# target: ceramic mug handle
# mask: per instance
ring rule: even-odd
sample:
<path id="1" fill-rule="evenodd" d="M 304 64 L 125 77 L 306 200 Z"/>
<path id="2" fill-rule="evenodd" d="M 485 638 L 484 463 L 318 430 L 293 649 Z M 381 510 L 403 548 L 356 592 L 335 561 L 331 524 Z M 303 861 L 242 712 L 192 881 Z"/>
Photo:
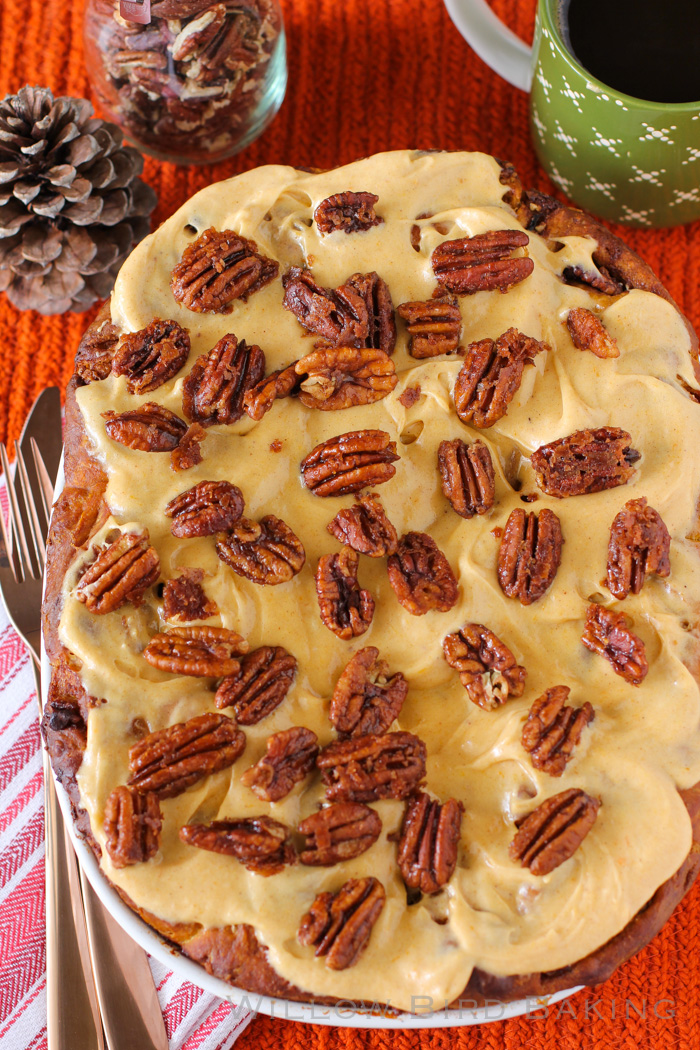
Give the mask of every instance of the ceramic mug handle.
<path id="1" fill-rule="evenodd" d="M 485 0 L 444 0 L 448 13 L 454 24 L 480 58 L 505 80 L 521 90 L 530 91 L 532 77 L 532 49 L 500 21 Z"/>

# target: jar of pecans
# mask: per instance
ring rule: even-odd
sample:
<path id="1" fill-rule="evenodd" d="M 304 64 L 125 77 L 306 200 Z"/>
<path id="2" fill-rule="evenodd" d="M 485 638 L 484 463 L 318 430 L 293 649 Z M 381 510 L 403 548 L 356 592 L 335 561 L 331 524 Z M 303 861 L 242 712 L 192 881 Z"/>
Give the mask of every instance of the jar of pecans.
<path id="1" fill-rule="evenodd" d="M 105 117 L 119 125 L 129 139 L 146 152 L 161 159 L 184 163 L 209 163 L 237 153 L 263 132 L 278 110 L 284 96 L 287 76 L 285 40 L 280 0 L 87 0 L 85 19 L 86 62 L 94 94 Z"/>

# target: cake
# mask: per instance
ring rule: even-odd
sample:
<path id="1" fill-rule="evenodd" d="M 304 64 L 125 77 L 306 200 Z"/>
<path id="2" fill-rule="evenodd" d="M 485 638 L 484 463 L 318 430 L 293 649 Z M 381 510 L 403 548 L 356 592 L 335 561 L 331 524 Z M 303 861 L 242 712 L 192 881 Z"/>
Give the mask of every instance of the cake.
<path id="1" fill-rule="evenodd" d="M 53 674 L 43 727 L 56 775 L 71 799 L 76 825 L 119 895 L 179 951 L 240 989 L 305 1001 L 389 1004 L 398 1010 L 537 995 L 602 980 L 654 935 L 693 882 L 699 865 L 700 699 L 698 680 L 700 422 L 696 335 L 645 262 L 589 216 L 522 186 L 512 167 L 484 154 L 399 151 L 320 173 L 265 166 L 202 190 L 134 250 L 119 274 L 113 295 L 81 342 L 66 402 L 65 480 L 50 532 L 44 633 Z"/>

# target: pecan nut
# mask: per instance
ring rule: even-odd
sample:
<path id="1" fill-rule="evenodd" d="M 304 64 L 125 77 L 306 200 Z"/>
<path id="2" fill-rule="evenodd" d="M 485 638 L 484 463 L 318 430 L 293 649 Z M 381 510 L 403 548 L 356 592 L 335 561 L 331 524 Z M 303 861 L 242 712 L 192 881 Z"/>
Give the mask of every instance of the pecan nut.
<path id="1" fill-rule="evenodd" d="M 539 486 L 546 493 L 557 498 L 561 498 L 606 490 L 625 484 L 634 473 L 633 464 L 639 460 L 641 454 L 631 446 L 631 436 L 625 431 L 612 426 L 579 431 L 540 447 L 531 455 L 531 463 L 536 473 Z"/>
<path id="2" fill-rule="evenodd" d="M 599 358 L 603 359 L 619 357 L 620 351 L 616 341 L 608 332 L 603 324 L 595 314 L 584 308 L 573 308 L 567 313 L 566 325 L 573 343 L 577 349 L 590 351 Z"/>
<path id="3" fill-rule="evenodd" d="M 325 626 L 342 640 L 348 640 L 364 633 L 370 626 L 374 611 L 374 600 L 370 592 L 360 587 L 357 576 L 359 555 L 349 547 L 344 547 L 340 553 L 322 556 L 319 560 L 315 577 L 315 581 L 321 619 Z"/>
<path id="4" fill-rule="evenodd" d="M 185 843 L 194 847 L 233 857 L 249 870 L 260 875 L 269 876 L 282 871 L 285 866 L 296 862 L 296 854 L 290 835 L 290 829 L 284 824 L 268 816 L 263 816 L 224 820 L 217 820 L 204 824 L 192 824 L 183 826 L 179 832 L 180 839 Z"/>
<path id="5" fill-rule="evenodd" d="M 207 434 L 199 423 L 193 423 L 186 431 L 179 443 L 171 452 L 171 468 L 177 472 L 190 469 L 202 462 L 201 444 Z"/>
<path id="6" fill-rule="evenodd" d="M 147 861 L 158 853 L 160 833 L 162 826 L 162 815 L 157 794 L 150 792 L 142 793 L 131 787 L 119 786 L 110 793 L 105 805 L 104 827 L 106 850 L 114 867 L 121 868 Z"/>
<path id="7" fill-rule="evenodd" d="M 212 713 L 207 713 L 146 735 L 133 744 L 129 751 L 130 778 L 128 784 L 141 792 L 155 792 L 160 799 L 177 796 L 202 778 L 231 766 L 243 752 L 246 742 L 245 735 L 228 716 Z"/>
<path id="8" fill-rule="evenodd" d="M 525 365 L 530 364 L 539 352 L 549 349 L 548 345 L 522 333 L 511 327 L 496 340 L 484 339 L 470 344 L 467 348 L 464 361 L 456 380 L 453 394 L 456 412 L 462 422 L 480 429 L 491 427 L 506 414 L 509 405 L 520 386 Z"/>
<path id="9" fill-rule="evenodd" d="M 154 635 L 143 651 L 144 658 L 153 666 L 165 672 L 196 677 L 221 677 L 235 673 L 240 666 L 236 656 L 247 651 L 248 643 L 236 632 L 223 628 L 208 626 L 191 626 L 193 627 L 171 628 L 168 632 Z"/>
<path id="10" fill-rule="evenodd" d="M 491 454 L 487 446 L 478 440 L 470 445 L 459 438 L 441 441 L 438 450 L 438 467 L 440 474 L 443 492 L 457 514 L 464 518 L 469 518 L 486 513 L 493 507 L 495 500 L 495 474 Z"/>
<path id="11" fill-rule="evenodd" d="M 242 237 L 229 230 L 219 232 L 212 227 L 206 230 L 193 242 L 186 247 L 181 260 L 172 271 L 171 288 L 174 298 L 188 309 L 195 312 L 229 312 L 232 301 L 247 298 L 277 276 L 279 264 L 259 253 L 255 242 Z"/>
<path id="12" fill-rule="evenodd" d="M 314 218 L 320 233 L 325 235 L 340 229 L 346 234 L 365 231 L 385 221 L 375 213 L 374 206 L 378 200 L 378 195 L 364 191 L 345 191 L 330 196 L 322 201 L 315 210 Z"/>
<path id="13" fill-rule="evenodd" d="M 304 779 L 313 769 L 319 752 L 317 735 L 306 727 L 295 726 L 274 734 L 268 738 L 265 755 L 241 775 L 241 783 L 250 788 L 261 800 L 275 802 L 285 797 L 297 783 Z"/>
<path id="14" fill-rule="evenodd" d="M 217 615 L 219 610 L 215 602 L 207 598 L 201 584 L 204 574 L 202 569 L 185 569 L 180 577 L 166 580 L 163 592 L 163 619 L 168 620 L 179 620 L 183 622 L 206 619 Z"/>
<path id="15" fill-rule="evenodd" d="M 371 493 L 360 497 L 352 507 L 340 510 L 336 516 L 327 526 L 327 530 L 341 543 L 350 547 L 357 552 L 373 558 L 383 557 L 395 553 L 398 542 L 396 530 L 387 517 L 380 499 L 376 494 Z"/>
<path id="16" fill-rule="evenodd" d="M 296 363 L 295 370 L 301 380 L 299 394 L 300 401 L 307 407 L 320 409 L 325 411 L 338 410 L 376 402 L 387 396 L 395 387 L 398 381 L 393 362 L 383 350 L 346 347 L 324 347 L 316 350 Z"/>
<path id="17" fill-rule="evenodd" d="M 329 715 L 331 723 L 339 733 L 353 736 L 385 733 L 399 714 L 407 695 L 408 685 L 401 672 L 390 675 L 386 661 L 378 659 L 379 649 L 370 646 L 359 650 L 347 664 L 336 683 L 331 702 Z"/>
<path id="18" fill-rule="evenodd" d="M 336 289 L 327 289 L 318 285 L 309 270 L 292 267 L 282 280 L 285 290 L 283 305 L 292 312 L 306 329 L 323 337 L 334 346 L 362 346 L 369 334 L 369 316 L 365 300 L 348 281 Z"/>
<path id="19" fill-rule="evenodd" d="M 389 434 L 380 430 L 361 430 L 346 433 L 330 439 L 318 445 L 302 460 L 301 467 L 304 483 L 314 494 L 322 497 L 343 495 L 386 482 L 395 475 L 396 469 L 392 464 L 401 458 L 396 454 L 396 443 L 390 440 Z"/>
<path id="20" fill-rule="evenodd" d="M 565 705 L 571 689 L 564 686 L 556 686 L 546 690 L 544 694 L 533 702 L 522 730 L 521 741 L 523 748 L 530 753 L 533 766 L 553 776 L 561 776 L 585 728 L 594 718 L 594 709 L 588 700 L 578 710 Z"/>
<path id="21" fill-rule="evenodd" d="M 501 588 L 508 597 L 518 598 L 522 605 L 529 605 L 540 599 L 555 578 L 561 559 L 563 539 L 560 521 L 557 515 L 547 508 L 543 508 L 539 515 L 516 508 L 511 513 L 507 521 L 499 549 L 497 567 L 498 577 Z"/>
<path id="22" fill-rule="evenodd" d="M 377 840 L 381 832 L 382 822 L 376 811 L 361 803 L 341 802 L 324 807 L 298 824 L 298 830 L 306 839 L 299 856 L 302 863 L 311 866 L 330 866 L 359 856 L 371 847 Z"/>
<path id="23" fill-rule="evenodd" d="M 258 381 L 255 385 L 245 392 L 243 399 L 244 409 L 251 419 L 258 421 L 271 409 L 275 400 L 298 394 L 301 387 L 302 377 L 296 373 L 296 361 L 285 368 L 274 372 Z"/>
<path id="24" fill-rule="evenodd" d="M 356 273 L 349 278 L 347 285 L 356 291 L 365 303 L 368 320 L 368 333 L 359 345 L 384 351 L 390 357 L 393 353 L 396 341 L 396 325 L 393 304 L 388 284 L 373 271 L 365 274 Z"/>
<path id="25" fill-rule="evenodd" d="M 249 345 L 232 334 L 227 334 L 206 354 L 199 357 L 183 383 L 183 412 L 187 418 L 205 425 L 234 423 L 243 416 L 244 409 L 243 401 L 246 392 L 263 378 L 265 371 L 265 355 L 257 345 Z"/>
<path id="26" fill-rule="evenodd" d="M 396 552 L 387 559 L 387 570 L 390 583 L 400 603 L 412 615 L 422 615 L 432 610 L 446 612 L 456 604 L 458 599 L 458 584 L 447 558 L 428 534 L 412 531 L 401 537 Z"/>
<path id="27" fill-rule="evenodd" d="M 398 847 L 398 865 L 407 888 L 427 894 L 436 894 L 448 883 L 456 868 L 464 807 L 462 803 L 454 799 L 449 799 L 442 804 L 423 792 L 418 792 L 407 800 Z"/>
<path id="28" fill-rule="evenodd" d="M 423 741 L 409 732 L 399 731 L 380 735 L 372 734 L 352 737 L 331 743 L 321 750 L 317 762 L 329 801 L 371 802 L 381 799 L 402 799 L 413 793 L 424 779 L 426 772 L 426 747 Z"/>
<path id="29" fill-rule="evenodd" d="M 589 269 L 577 265 L 564 268 L 562 276 L 566 283 L 577 285 L 582 284 L 604 294 L 611 295 L 618 295 L 626 290 L 625 284 L 613 278 L 607 268 L 603 266 Z"/>
<path id="30" fill-rule="evenodd" d="M 175 537 L 201 537 L 211 535 L 233 527 L 243 514 L 244 502 L 242 494 L 238 487 L 226 481 L 203 481 L 168 501 L 164 513 L 172 519 L 171 532 Z"/>
<path id="31" fill-rule="evenodd" d="M 545 800 L 533 811 L 516 822 L 518 830 L 509 847 L 509 855 L 536 875 L 546 875 L 567 860 L 571 858 L 595 822 L 601 803 L 600 799 L 592 797 L 579 788 L 570 788 Z"/>
<path id="32" fill-rule="evenodd" d="M 119 328 L 105 320 L 95 332 L 88 331 L 80 343 L 75 360 L 75 371 L 84 384 L 102 380 L 107 378 L 111 372 L 113 356 L 119 340 Z"/>
<path id="33" fill-rule="evenodd" d="M 529 244 L 529 236 L 522 230 L 492 230 L 474 236 L 443 242 L 432 253 L 431 260 L 434 274 L 440 284 L 450 292 L 461 295 L 497 289 L 504 293 L 529 276 L 534 270 L 534 261 L 526 256 L 514 257 L 512 252 Z"/>
<path id="34" fill-rule="evenodd" d="M 100 614 L 111 612 L 129 602 L 137 606 L 143 601 L 143 596 L 147 588 L 157 581 L 160 571 L 160 561 L 156 550 L 149 545 L 149 533 L 145 531 L 141 533 L 122 533 L 110 543 L 101 547 L 92 548 L 97 557 L 82 574 L 76 589 L 76 598 L 87 606 L 92 612 Z"/>
<path id="35" fill-rule="evenodd" d="M 640 685 L 648 671 L 648 662 L 643 641 L 627 627 L 626 619 L 623 613 L 616 612 L 592 602 L 588 607 L 582 641 L 588 649 L 606 658 L 616 673 L 633 685 Z"/>
<path id="36" fill-rule="evenodd" d="M 517 663 L 513 654 L 503 641 L 482 624 L 467 623 L 457 632 L 446 636 L 443 642 L 443 653 L 448 664 L 459 672 L 461 681 L 471 700 L 485 710 L 493 710 L 510 699 L 523 695 L 527 670 Z"/>
<path id="37" fill-rule="evenodd" d="M 282 702 L 290 689 L 296 672 L 297 662 L 294 656 L 282 647 L 263 646 L 241 657 L 239 672 L 223 679 L 216 692 L 215 703 L 218 708 L 233 707 L 239 725 L 254 725 L 273 712 Z"/>
<path id="38" fill-rule="evenodd" d="M 315 946 L 315 956 L 325 957 L 325 965 L 332 970 L 343 970 L 355 964 L 369 942 L 372 930 L 384 906 L 386 895 L 382 884 L 374 877 L 347 880 L 336 894 L 326 891 L 317 895 L 309 911 L 303 916 L 297 937 L 303 946 Z"/>
<path id="39" fill-rule="evenodd" d="M 408 335 L 408 354 L 418 360 L 454 353 L 458 350 L 462 324 L 461 312 L 456 297 L 447 295 L 434 298 L 426 302 L 408 302 L 398 305 L 397 311 L 406 324 Z"/>
<path id="40" fill-rule="evenodd" d="M 266 515 L 257 523 L 243 517 L 217 539 L 216 548 L 218 556 L 238 574 L 259 585 L 277 585 L 290 581 L 303 567 L 305 560 L 305 550 L 300 540 L 285 522 L 273 515 Z"/>
<path id="41" fill-rule="evenodd" d="M 126 375 L 128 391 L 133 394 L 142 394 L 154 390 L 176 375 L 188 358 L 190 351 L 190 341 L 188 332 L 175 322 L 167 320 L 154 320 L 147 327 L 123 337 L 113 357 L 112 372 L 118 376 Z"/>
<path id="42" fill-rule="evenodd" d="M 187 431 L 187 427 L 183 420 L 168 409 L 154 402 L 148 402 L 138 408 L 119 414 L 111 410 L 102 414 L 106 420 L 105 429 L 111 439 L 132 449 L 148 452 L 171 452 L 176 448 Z"/>
<path id="43" fill-rule="evenodd" d="M 626 502 L 624 507 L 616 516 L 611 527 L 608 551 L 607 572 L 607 585 L 612 594 L 621 601 L 631 593 L 638 594 L 642 589 L 647 573 L 654 573 L 663 578 L 670 575 L 670 534 L 658 512 L 647 505 L 647 500 L 643 497 Z"/>

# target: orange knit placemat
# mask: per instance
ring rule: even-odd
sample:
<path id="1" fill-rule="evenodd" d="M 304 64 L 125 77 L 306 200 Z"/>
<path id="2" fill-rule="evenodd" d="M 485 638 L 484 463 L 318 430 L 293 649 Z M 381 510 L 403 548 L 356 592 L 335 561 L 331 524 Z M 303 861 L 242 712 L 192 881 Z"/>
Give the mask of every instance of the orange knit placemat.
<path id="1" fill-rule="evenodd" d="M 498 78 L 470 50 L 449 21 L 440 0 L 283 0 L 289 43 L 290 80 L 285 104 L 267 133 L 240 156 L 215 166 L 180 168 L 148 159 L 144 175 L 159 193 L 156 224 L 203 186 L 262 163 L 278 162 L 301 166 L 330 167 L 388 148 L 435 147 L 481 150 L 514 162 L 526 184 L 553 191 L 537 163 L 527 135 L 527 97 Z M 591 1047 L 696 1050 L 700 1047 L 700 965 L 700 882 L 679 908 L 658 937 L 595 992 L 587 989 L 542 1017 L 502 1021 L 476 1027 L 408 1032 L 371 1032 L 257 1018 L 238 1041 L 241 1050 L 290 1048 L 366 1050 L 425 1050 L 528 1047 L 568 1050 Z M 57 94 L 88 94 L 81 34 L 82 2 L 67 4 L 59 0 L 0 0 L 0 94 L 17 91 L 24 83 L 47 85 Z M 0 355 L 0 438 L 14 439 L 35 396 L 47 384 L 66 386 L 79 337 L 95 313 L 50 318 L 16 311 L 0 296 L 2 347 Z M 617 230 L 652 266 L 694 324 L 700 327 L 700 223 L 667 231 Z M 525 39 L 532 37 L 535 0 L 493 0 L 494 9 Z"/>

